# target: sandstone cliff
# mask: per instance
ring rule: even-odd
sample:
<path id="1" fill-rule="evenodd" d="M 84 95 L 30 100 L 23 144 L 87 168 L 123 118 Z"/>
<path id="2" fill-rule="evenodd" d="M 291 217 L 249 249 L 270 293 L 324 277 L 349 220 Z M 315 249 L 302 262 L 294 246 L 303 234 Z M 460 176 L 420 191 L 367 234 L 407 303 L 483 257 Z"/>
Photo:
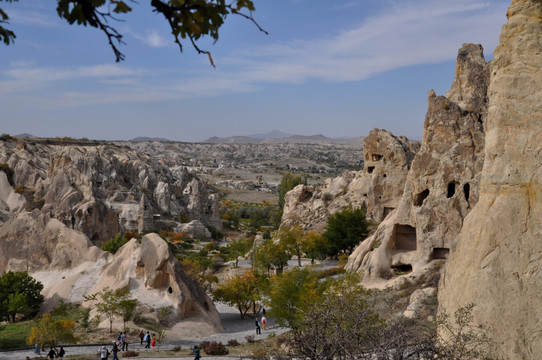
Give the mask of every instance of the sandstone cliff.
<path id="1" fill-rule="evenodd" d="M 479 323 L 489 326 L 491 335 L 496 344 L 495 355 L 506 359 L 539 359 L 542 352 L 542 301 L 540 294 L 542 290 L 542 243 L 539 238 L 542 231 L 542 76 L 540 55 L 542 51 L 542 2 L 538 0 L 514 0 L 507 13 L 508 21 L 502 30 L 499 45 L 495 52 L 491 67 L 491 80 L 488 93 L 489 103 L 486 131 L 485 161 L 481 175 L 479 201 L 467 217 L 457 241 L 457 246 L 452 252 L 440 285 L 439 296 L 440 305 L 451 313 L 458 307 L 472 302 L 477 305 L 474 311 L 475 320 Z"/>
<path id="2" fill-rule="evenodd" d="M 459 51 L 454 82 L 448 96 L 436 96 L 433 91 L 429 91 L 428 106 L 421 148 L 416 154 L 408 172 L 398 207 L 379 225 L 375 233 L 354 250 L 346 266 L 347 270 L 364 270 L 365 280 L 389 279 L 400 273 L 419 270 L 433 259 L 444 259 L 453 245 L 465 217 L 478 200 L 479 174 L 483 165 L 484 131 L 483 126 L 486 116 L 486 98 L 489 75 L 488 66 L 483 57 L 482 46 L 465 43 Z"/>
<path id="3" fill-rule="evenodd" d="M 398 201 L 402 193 L 406 175 L 415 153 L 419 148 L 419 143 L 411 141 L 403 137 L 397 137 L 385 130 L 375 129 L 364 139 L 364 170 L 358 171 L 346 171 L 339 178 L 327 179 L 322 187 L 300 185 L 286 194 L 282 225 L 300 224 L 305 231 L 312 231 L 323 230 L 327 223 L 327 217 L 349 205 L 366 208 L 368 216 L 377 221 L 381 221 L 394 209 L 398 206 Z"/>

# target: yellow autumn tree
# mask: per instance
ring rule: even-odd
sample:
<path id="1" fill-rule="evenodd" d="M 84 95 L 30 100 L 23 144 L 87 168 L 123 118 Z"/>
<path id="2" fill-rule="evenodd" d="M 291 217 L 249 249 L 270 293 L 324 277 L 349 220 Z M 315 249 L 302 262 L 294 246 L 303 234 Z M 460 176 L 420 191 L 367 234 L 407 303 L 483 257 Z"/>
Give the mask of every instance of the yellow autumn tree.
<path id="1" fill-rule="evenodd" d="M 39 342 L 43 348 L 56 346 L 61 343 L 74 343 L 76 339 L 74 335 L 75 323 L 69 320 L 57 320 L 49 313 L 45 313 L 37 323 L 37 327 L 32 327 L 30 335 L 27 340 L 27 344 L 31 345 Z"/>

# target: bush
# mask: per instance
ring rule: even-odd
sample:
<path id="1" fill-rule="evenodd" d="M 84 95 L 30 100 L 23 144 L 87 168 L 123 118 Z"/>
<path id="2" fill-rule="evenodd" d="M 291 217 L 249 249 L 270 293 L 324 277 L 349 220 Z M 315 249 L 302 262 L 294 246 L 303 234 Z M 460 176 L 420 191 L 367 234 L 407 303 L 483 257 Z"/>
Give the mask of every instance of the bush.
<path id="1" fill-rule="evenodd" d="M 207 355 L 226 355 L 228 354 L 228 350 L 221 342 L 211 341 L 213 342 L 207 341 L 205 341 L 201 343 L 201 347 Z"/>
<path id="2" fill-rule="evenodd" d="M 253 343 L 255 342 L 255 338 L 254 335 L 249 335 L 245 336 L 246 341 L 249 343 Z"/>
<path id="3" fill-rule="evenodd" d="M 103 242 L 101 245 L 101 249 L 105 251 L 107 251 L 113 254 L 115 254 L 122 246 L 128 242 L 128 239 L 127 239 L 119 233 L 118 233 L 115 238 L 113 238 L 108 241 Z"/>
<path id="4" fill-rule="evenodd" d="M 236 340 L 238 339 L 230 339 L 228 342 L 228 346 L 233 347 L 238 346 L 241 344 Z"/>
<path id="5" fill-rule="evenodd" d="M 135 357 L 139 355 L 139 353 L 134 351 L 128 350 L 123 353 L 124 358 L 125 357 Z"/>

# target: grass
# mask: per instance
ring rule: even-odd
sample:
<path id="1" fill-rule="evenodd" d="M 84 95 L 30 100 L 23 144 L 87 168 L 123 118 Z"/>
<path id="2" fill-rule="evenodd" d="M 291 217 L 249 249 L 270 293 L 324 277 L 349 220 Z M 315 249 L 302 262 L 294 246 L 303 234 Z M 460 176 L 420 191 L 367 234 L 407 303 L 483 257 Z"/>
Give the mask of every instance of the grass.
<path id="1" fill-rule="evenodd" d="M 29 320 L 15 323 L 11 323 L 5 324 L 0 325 L 0 350 L 10 349 L 23 347 L 27 346 L 26 344 L 26 340 L 30 334 L 31 329 L 34 325 L 33 321 Z"/>

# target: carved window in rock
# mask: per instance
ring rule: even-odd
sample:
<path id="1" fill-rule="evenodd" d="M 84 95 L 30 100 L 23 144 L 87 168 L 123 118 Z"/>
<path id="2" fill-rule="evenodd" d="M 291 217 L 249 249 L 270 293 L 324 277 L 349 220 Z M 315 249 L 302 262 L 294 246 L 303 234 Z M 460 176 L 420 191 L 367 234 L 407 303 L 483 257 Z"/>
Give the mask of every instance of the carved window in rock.
<path id="1" fill-rule="evenodd" d="M 391 267 L 395 275 L 405 275 L 412 272 L 412 265 L 410 264 L 396 264 L 398 265 L 394 265 Z"/>
<path id="2" fill-rule="evenodd" d="M 414 203 L 415 206 L 422 206 L 422 205 L 424 201 L 429 195 L 430 192 L 429 189 L 425 189 L 417 195 L 415 200 Z"/>
<path id="3" fill-rule="evenodd" d="M 169 287 L 168 289 L 168 293 L 171 294 L 173 293 L 172 287 Z"/>
<path id="4" fill-rule="evenodd" d="M 447 198 L 450 198 L 454 196 L 456 191 L 456 187 L 457 183 L 455 182 L 450 182 L 447 187 Z"/>
<path id="5" fill-rule="evenodd" d="M 379 154 L 373 154 L 371 155 L 372 161 L 379 161 L 381 160 L 383 156 Z"/>
<path id="6" fill-rule="evenodd" d="M 404 251 L 404 252 L 417 250 L 417 246 L 416 229 L 410 225 L 406 225 L 396 224 L 394 227 L 393 233 L 394 245 L 394 249 L 398 251 Z"/>
<path id="7" fill-rule="evenodd" d="M 467 202 L 469 201 L 470 193 L 470 185 L 471 184 L 467 183 L 463 185 L 464 195 Z"/>
<path id="8" fill-rule="evenodd" d="M 370 166 L 367 168 L 367 172 L 370 174 L 373 173 L 373 172 L 375 168 L 374 166 Z"/>
<path id="9" fill-rule="evenodd" d="M 383 219 L 385 219 L 394 209 L 395 208 L 389 207 L 384 207 L 383 214 Z"/>
<path id="10" fill-rule="evenodd" d="M 446 259 L 448 258 L 449 250 L 448 248 L 433 248 L 432 258 L 435 259 Z"/>

